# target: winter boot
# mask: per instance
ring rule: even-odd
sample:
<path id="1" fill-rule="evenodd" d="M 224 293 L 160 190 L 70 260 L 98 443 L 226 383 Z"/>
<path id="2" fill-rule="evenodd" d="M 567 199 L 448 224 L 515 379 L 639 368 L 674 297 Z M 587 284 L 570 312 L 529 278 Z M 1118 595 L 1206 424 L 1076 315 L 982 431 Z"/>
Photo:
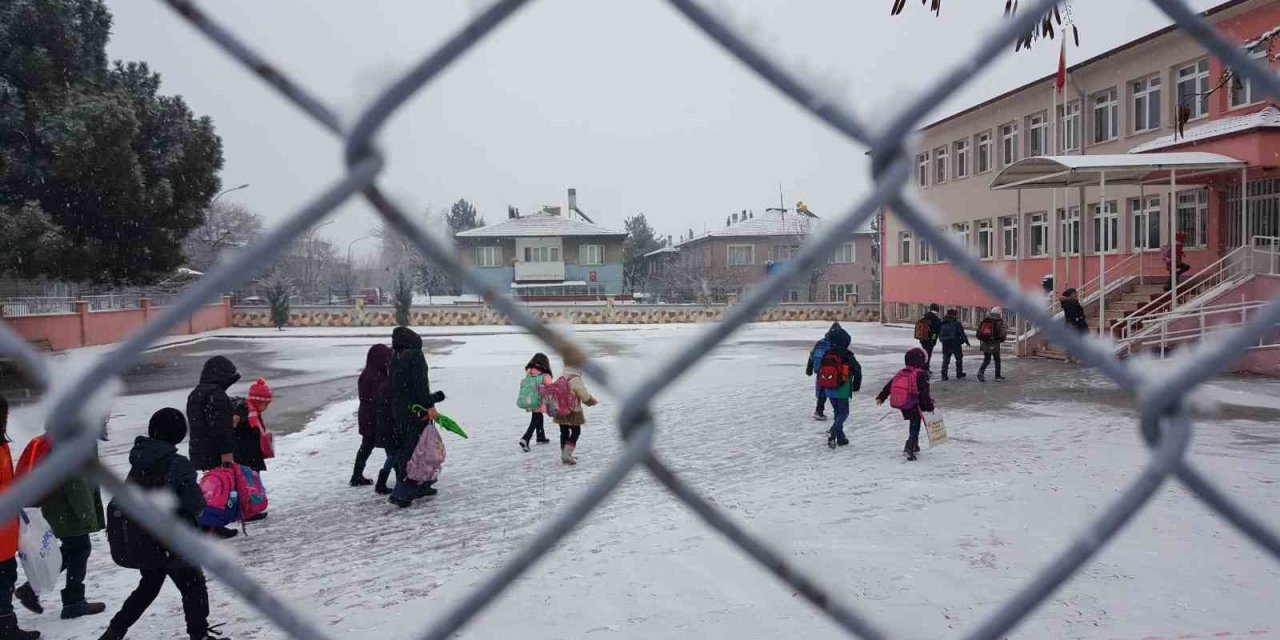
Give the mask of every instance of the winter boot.
<path id="1" fill-rule="evenodd" d="M 42 614 L 44 610 L 38 596 L 29 583 L 25 583 L 15 590 L 14 594 L 22 606 L 33 613 Z"/>
<path id="2" fill-rule="evenodd" d="M 995 375 L 995 380 L 999 381 L 1003 381 L 1007 379 L 1003 376 L 999 374 Z"/>
<path id="3" fill-rule="evenodd" d="M 917 459 L 915 454 L 918 448 L 912 441 L 911 439 L 908 439 L 905 444 L 903 453 L 908 461 L 913 461 Z"/>
<path id="4" fill-rule="evenodd" d="M 362 487 L 372 485 L 374 482 L 358 473 L 353 473 L 348 484 L 352 487 Z"/>
<path id="5" fill-rule="evenodd" d="M 386 495 L 391 493 L 391 489 L 387 486 L 387 482 L 390 472 L 389 470 L 380 470 L 374 488 L 375 493 L 381 495 Z"/>
<path id="6" fill-rule="evenodd" d="M 222 539 L 230 539 L 235 537 L 240 534 L 238 531 L 225 527 L 209 527 L 205 529 L 205 531 Z"/>
<path id="7" fill-rule="evenodd" d="M 816 421 L 825 421 L 827 418 L 824 413 L 820 412 L 815 412 L 813 415 L 813 419 Z"/>
<path id="8" fill-rule="evenodd" d="M 0 640 L 37 640 L 41 635 L 39 631 L 26 631 L 18 627 L 17 620 L 15 614 L 11 613 L 0 616 Z"/>
<path id="9" fill-rule="evenodd" d="M 958 371 L 956 375 L 956 379 L 962 379 L 967 377 L 967 374 L 966 374 L 962 372 Z"/>
<path id="10" fill-rule="evenodd" d="M 102 634 L 98 640 L 125 640 L 127 632 L 127 629 L 121 629 L 114 627 L 108 627 L 108 629 Z"/>
<path id="11" fill-rule="evenodd" d="M 527 440 L 522 439 L 518 442 L 520 447 L 523 452 L 528 452 L 531 450 L 529 444 Z"/>
<path id="12" fill-rule="evenodd" d="M 99 614 L 104 612 L 106 608 L 105 604 L 98 602 L 92 602 L 85 600 L 81 592 L 77 601 L 68 603 L 65 596 L 60 617 L 64 620 Z"/>
<path id="13" fill-rule="evenodd" d="M 850 444 L 849 440 L 848 440 L 844 438 L 838 438 L 836 442 L 838 446 L 847 446 Z"/>
<path id="14" fill-rule="evenodd" d="M 985 375 L 981 372 L 977 374 L 977 380 L 981 382 L 985 382 L 986 380 Z"/>
<path id="15" fill-rule="evenodd" d="M 569 465 L 576 465 L 577 461 L 573 454 L 576 446 L 571 444 L 566 444 L 562 449 L 562 463 Z"/>
<path id="16" fill-rule="evenodd" d="M 552 441 L 546 437 L 544 429 L 538 429 L 536 436 L 536 442 L 539 444 L 548 444 Z"/>
<path id="17" fill-rule="evenodd" d="M 210 626 L 204 631 L 190 634 L 190 640 L 229 640 L 227 636 L 224 635 L 217 629 L 223 625 L 219 624 L 219 625 Z"/>
<path id="18" fill-rule="evenodd" d="M 837 443 L 834 434 L 829 434 L 827 440 L 827 446 L 832 449 L 836 449 Z"/>
<path id="19" fill-rule="evenodd" d="M 435 484 L 434 480 L 421 484 L 416 497 L 425 497 L 437 495 L 438 491 L 432 486 Z"/>
<path id="20" fill-rule="evenodd" d="M 412 505 L 412 500 L 403 499 L 396 497 L 394 494 L 388 497 L 388 502 L 400 508 L 406 508 Z"/>

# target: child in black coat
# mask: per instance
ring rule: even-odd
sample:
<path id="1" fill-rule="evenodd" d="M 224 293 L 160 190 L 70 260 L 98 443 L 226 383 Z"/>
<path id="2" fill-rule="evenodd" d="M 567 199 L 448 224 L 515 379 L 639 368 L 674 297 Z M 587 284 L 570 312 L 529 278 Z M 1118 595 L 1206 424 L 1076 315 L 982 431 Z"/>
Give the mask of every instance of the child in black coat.
<path id="1" fill-rule="evenodd" d="M 920 450 L 918 440 L 923 417 L 922 412 L 932 412 L 936 406 L 930 394 L 929 375 L 927 368 L 927 355 L 922 348 L 912 348 L 905 355 L 905 367 L 896 374 L 883 388 L 876 398 L 876 405 L 882 405 L 885 400 L 890 398 L 894 384 L 901 377 L 914 376 L 914 400 L 908 400 L 908 406 L 899 407 L 903 418 L 909 421 L 909 436 L 904 447 L 904 454 L 910 462 L 916 460 L 916 455 Z M 903 380 L 903 384 L 908 384 L 909 380 Z"/>

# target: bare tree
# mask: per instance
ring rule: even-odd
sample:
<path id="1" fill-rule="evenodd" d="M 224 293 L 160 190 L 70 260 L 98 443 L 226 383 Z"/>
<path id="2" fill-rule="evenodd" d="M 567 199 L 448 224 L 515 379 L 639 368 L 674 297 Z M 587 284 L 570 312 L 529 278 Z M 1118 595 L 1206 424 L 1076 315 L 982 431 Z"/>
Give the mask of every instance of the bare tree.
<path id="1" fill-rule="evenodd" d="M 203 223 L 191 232 L 183 242 L 183 253 L 190 267 L 200 271 L 206 271 L 217 261 L 224 252 L 243 246 L 254 239 L 261 233 L 262 225 L 261 217 L 239 204 L 228 202 L 217 202 L 207 209 Z"/>

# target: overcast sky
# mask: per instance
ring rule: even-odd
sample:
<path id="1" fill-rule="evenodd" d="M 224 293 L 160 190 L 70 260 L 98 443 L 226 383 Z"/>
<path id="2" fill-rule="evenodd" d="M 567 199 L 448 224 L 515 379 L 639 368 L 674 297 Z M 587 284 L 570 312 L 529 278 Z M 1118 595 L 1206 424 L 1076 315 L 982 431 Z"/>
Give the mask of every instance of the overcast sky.
<path id="1" fill-rule="evenodd" d="M 471 200 L 491 223 L 505 218 L 508 203 L 527 211 L 564 201 L 567 187 L 577 187 L 580 207 L 604 226 L 620 229 L 625 217 L 642 211 L 663 235 L 717 227 L 732 211 L 776 206 L 780 184 L 788 207 L 800 198 L 826 218 L 844 211 L 869 184 L 864 152 L 793 106 L 659 0 L 535 0 L 405 106 L 384 131 L 379 142 L 389 161 L 380 183 L 414 211 L 443 208 L 459 198 Z M 261 214 L 270 226 L 341 175 L 341 147 L 333 138 L 155 0 L 106 0 L 115 18 L 110 57 L 146 61 L 163 76 L 163 92 L 182 94 L 195 113 L 212 116 L 225 149 L 224 187 L 249 182 L 250 188 L 227 196 Z M 734 0 L 709 4 L 788 64 L 869 117 L 890 112 L 931 81 L 1002 18 L 1000 0 L 946 0 L 939 19 L 911 0 L 904 16 L 889 17 L 890 0 Z M 249 41 L 288 74 L 330 102 L 347 123 L 384 86 L 475 14 L 483 0 L 205 0 L 200 6 Z M 1069 49 L 1069 64 L 1169 24 L 1148 1 L 1073 0 L 1082 46 Z M 1009 53 L 933 114 L 945 115 L 1056 70 L 1057 41 L 1039 43 L 1031 53 Z M 354 198 L 321 233 L 343 247 L 377 226 L 369 206 Z M 1197 10 L 1217 4 L 1217 0 L 1191 0 Z M 356 254 L 372 252 L 374 242 L 356 244 Z"/>

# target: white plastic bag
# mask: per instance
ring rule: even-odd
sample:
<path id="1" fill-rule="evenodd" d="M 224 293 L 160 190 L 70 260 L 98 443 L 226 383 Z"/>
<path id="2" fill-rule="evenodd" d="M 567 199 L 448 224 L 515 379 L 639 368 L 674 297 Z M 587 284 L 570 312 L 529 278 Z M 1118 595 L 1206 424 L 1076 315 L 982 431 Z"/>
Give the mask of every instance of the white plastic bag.
<path id="1" fill-rule="evenodd" d="M 938 446 L 947 442 L 947 434 L 943 417 L 940 415 L 930 414 L 926 421 L 926 429 L 931 448 Z"/>
<path id="2" fill-rule="evenodd" d="M 23 509 L 20 518 L 21 522 L 19 548 L 19 555 L 27 580 L 35 591 L 41 594 L 53 592 L 56 588 L 61 568 L 62 560 L 59 541 L 38 509 Z"/>

